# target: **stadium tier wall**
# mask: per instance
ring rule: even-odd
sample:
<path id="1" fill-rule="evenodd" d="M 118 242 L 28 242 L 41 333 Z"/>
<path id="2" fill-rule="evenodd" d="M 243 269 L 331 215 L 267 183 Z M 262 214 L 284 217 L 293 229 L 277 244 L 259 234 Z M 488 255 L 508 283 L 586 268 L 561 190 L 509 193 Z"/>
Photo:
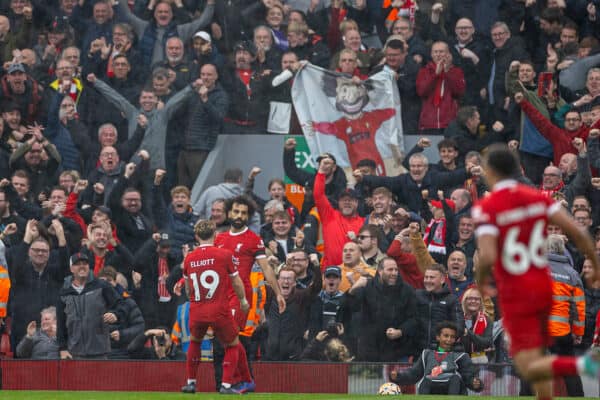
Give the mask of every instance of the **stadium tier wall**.
<path id="1" fill-rule="evenodd" d="M 84 361 L 80 360 L 62 361 L 36 361 L 5 359 L 0 361 L 3 390 L 82 390 L 105 391 L 156 391 L 175 392 L 179 391 L 185 377 L 185 363 L 165 361 Z M 299 392 L 307 393 L 374 394 L 381 384 L 385 382 L 390 368 L 406 368 L 405 365 L 366 364 L 358 363 L 347 364 L 307 363 L 270 363 L 256 362 L 253 366 L 258 392 L 282 393 Z M 483 394 L 516 397 L 519 391 L 519 382 L 510 366 L 502 365 L 481 366 L 480 377 L 487 385 Z M 212 363 L 202 363 L 198 375 L 198 390 L 204 392 L 214 391 L 214 383 Z M 598 398 L 598 381 L 584 381 L 585 397 Z M 555 391 L 557 396 L 566 396 L 563 381 L 556 380 Z M 414 393 L 414 387 L 402 387 L 403 393 Z"/>

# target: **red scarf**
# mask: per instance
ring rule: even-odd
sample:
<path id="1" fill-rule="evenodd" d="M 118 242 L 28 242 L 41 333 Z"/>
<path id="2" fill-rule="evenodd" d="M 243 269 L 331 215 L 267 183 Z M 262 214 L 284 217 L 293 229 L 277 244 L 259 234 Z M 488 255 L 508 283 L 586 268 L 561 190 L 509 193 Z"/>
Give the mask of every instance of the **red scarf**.
<path id="1" fill-rule="evenodd" d="M 555 188 L 551 189 L 544 189 L 543 186 L 540 186 L 540 190 L 542 193 L 544 195 L 549 198 L 552 198 L 553 194 L 561 190 L 564 186 L 564 182 L 562 180 Z"/>
<path id="2" fill-rule="evenodd" d="M 446 254 L 446 219 L 444 218 L 436 219 L 432 218 L 425 231 L 424 237 L 424 241 L 427 247 L 428 251 L 440 254 Z M 433 232 L 432 229 L 434 224 L 437 224 Z"/>

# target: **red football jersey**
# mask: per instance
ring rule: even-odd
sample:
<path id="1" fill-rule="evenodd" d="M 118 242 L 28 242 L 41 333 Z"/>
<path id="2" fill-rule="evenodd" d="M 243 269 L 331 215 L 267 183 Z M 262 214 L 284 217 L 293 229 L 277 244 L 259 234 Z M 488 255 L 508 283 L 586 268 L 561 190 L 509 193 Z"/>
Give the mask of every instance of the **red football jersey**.
<path id="1" fill-rule="evenodd" d="M 235 260 L 237 260 L 237 264 L 240 276 L 244 284 L 247 300 L 252 299 L 252 287 L 250 281 L 250 275 L 255 259 L 266 258 L 264 244 L 261 238 L 256 234 L 246 227 L 242 232 L 236 233 L 229 231 L 218 234 L 215 240 L 215 246 L 230 250 L 233 254 Z M 230 295 L 235 295 L 232 288 Z"/>
<path id="2" fill-rule="evenodd" d="M 229 313 L 229 293 L 232 288 L 230 277 L 239 275 L 233 254 L 229 250 L 216 247 L 212 245 L 201 245 L 186 256 L 183 267 L 183 276 L 188 279 L 190 287 L 190 314 L 198 318 L 209 319 L 217 316 Z"/>
<path id="3" fill-rule="evenodd" d="M 472 215 L 477 226 L 476 235 L 491 234 L 497 237 L 498 251 L 498 257 L 494 266 L 494 275 L 501 303 L 522 303 L 526 292 L 534 293 L 540 285 L 551 285 L 551 279 L 546 255 L 546 228 L 549 216 L 560 210 L 560 204 L 545 196 L 536 189 L 520 184 L 513 180 L 506 180 L 496 184 L 492 193 L 475 204 L 472 210 Z"/>

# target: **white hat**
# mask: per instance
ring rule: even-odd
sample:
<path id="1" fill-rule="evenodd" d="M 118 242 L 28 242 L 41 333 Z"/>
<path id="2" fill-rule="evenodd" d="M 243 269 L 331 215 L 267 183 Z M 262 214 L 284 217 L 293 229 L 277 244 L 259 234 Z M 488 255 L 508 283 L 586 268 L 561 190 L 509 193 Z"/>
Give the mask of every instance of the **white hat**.
<path id="1" fill-rule="evenodd" d="M 203 31 L 199 31 L 192 37 L 196 38 L 198 37 L 210 43 L 212 42 L 211 37 L 207 32 Z"/>

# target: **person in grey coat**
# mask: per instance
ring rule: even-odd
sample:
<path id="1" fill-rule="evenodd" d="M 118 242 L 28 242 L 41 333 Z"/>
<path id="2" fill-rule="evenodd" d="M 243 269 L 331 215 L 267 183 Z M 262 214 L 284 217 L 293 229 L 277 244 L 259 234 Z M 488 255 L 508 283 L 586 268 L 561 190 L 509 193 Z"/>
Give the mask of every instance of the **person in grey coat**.
<path id="1" fill-rule="evenodd" d="M 17 346 L 16 352 L 17 358 L 44 359 L 59 359 L 59 348 L 56 336 L 57 323 L 56 316 L 56 309 L 53 305 L 41 310 L 41 327 L 38 331 L 36 321 L 31 321 L 27 327 L 27 333 Z"/>
<path id="2" fill-rule="evenodd" d="M 139 100 L 141 108 L 137 108 L 133 105 L 124 97 L 104 82 L 97 79 L 94 74 L 88 74 L 87 79 L 104 97 L 121 111 L 129 122 L 128 131 L 129 140 L 133 137 L 137 128 L 137 119 L 139 114 L 144 114 L 148 120 L 146 132 L 139 147 L 146 150 L 151 154 L 150 169 L 165 169 L 165 146 L 168 122 L 178 109 L 185 104 L 187 99 L 194 93 L 194 90 L 199 90 L 202 85 L 202 81 L 198 79 L 185 88 L 181 90 L 168 100 L 163 107 L 159 109 L 158 104 L 158 97 L 150 90 L 142 90 L 140 94 Z"/>
<path id="3" fill-rule="evenodd" d="M 215 147 L 218 135 L 223 131 L 223 120 L 227 112 L 230 100 L 228 94 L 218 81 L 219 76 L 215 64 L 204 64 L 201 69 L 200 74 L 203 84 L 197 94 L 193 96 L 190 109 L 190 116 L 184 138 L 184 145 L 177 162 L 178 180 L 179 184 L 192 188 L 199 173 L 210 151 Z"/>
<path id="4" fill-rule="evenodd" d="M 57 304 L 57 335 L 61 359 L 99 359 L 106 358 L 111 350 L 109 331 L 109 325 L 126 320 L 127 312 L 122 298 L 111 285 L 104 281 L 94 278 L 90 271 L 88 255 L 79 252 L 72 255 L 70 259 L 71 275 L 59 292 L 59 298 Z"/>
<path id="5" fill-rule="evenodd" d="M 138 46 L 144 63 L 148 65 L 152 65 L 165 59 L 164 45 L 167 39 L 171 37 L 178 37 L 185 43 L 189 41 L 195 33 L 208 25 L 212 19 L 216 0 L 207 0 L 206 5 L 200 17 L 188 23 L 176 25 L 173 16 L 173 11 L 170 2 L 160 1 L 154 9 L 153 19 L 149 21 L 144 20 L 133 14 L 129 8 L 127 1 L 120 1 L 115 11 L 131 25 L 136 34 L 139 39 Z M 181 1 L 174 1 L 175 8 L 183 8 L 184 6 Z"/>

